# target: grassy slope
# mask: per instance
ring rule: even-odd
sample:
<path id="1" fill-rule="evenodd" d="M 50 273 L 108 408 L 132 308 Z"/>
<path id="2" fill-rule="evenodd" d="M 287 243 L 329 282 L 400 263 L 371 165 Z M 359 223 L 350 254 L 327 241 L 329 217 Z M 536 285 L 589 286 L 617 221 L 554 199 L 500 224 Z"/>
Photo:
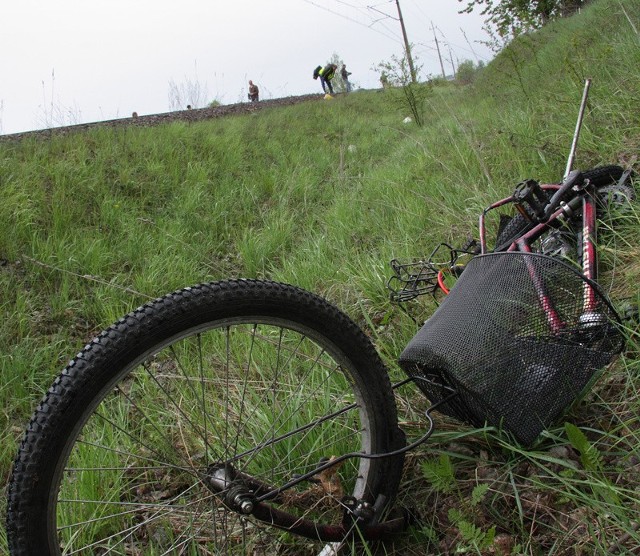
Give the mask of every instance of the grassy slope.
<path id="1" fill-rule="evenodd" d="M 235 276 L 261 276 L 294 283 L 328 296 L 369 330 L 389 364 L 415 330 L 414 324 L 388 302 L 384 285 L 391 257 L 421 257 L 443 239 L 459 243 L 474 232 L 479 211 L 525 177 L 557 181 L 564 171 L 585 77 L 594 79 L 575 166 L 584 168 L 606 163 L 636 165 L 640 142 L 640 45 L 639 0 L 599 0 L 581 15 L 514 42 L 492 62 L 472 87 L 438 86 L 431 92 L 424 129 L 402 125 L 403 116 L 382 92 L 362 92 L 331 101 L 188 125 L 179 123 L 151 129 L 100 129 L 47 141 L 25 140 L 18 144 L 0 144 L 0 185 L 4 199 L 0 211 L 0 258 L 2 386 L 0 473 L 5 483 L 18 439 L 32 408 L 64 363 L 91 335 L 146 299 L 192 283 Z M 403 541 L 422 553 L 428 538 L 435 553 L 450 546 L 482 546 L 492 525 L 523 553 L 573 553 L 569 547 L 584 547 L 585 553 L 602 550 L 626 532 L 637 546 L 640 541 L 630 522 L 637 515 L 638 423 L 636 336 L 632 334 L 629 353 L 596 389 L 588 404 L 571 413 L 573 422 L 590 428 L 590 444 L 600 456 L 601 467 L 586 470 L 561 427 L 551 431 L 531 452 L 521 452 L 492 430 L 474 435 L 452 422 L 442 421 L 433 442 L 411 459 L 404 502 L 433 518 L 429 525 Z M 614 296 L 636 295 L 638 224 L 634 213 L 615 248 L 605 253 L 616 265 Z M 434 308 L 427 301 L 417 311 L 422 319 Z M 474 537 L 464 522 L 474 523 L 481 533 Z M 617 498 L 602 498 L 602 490 L 613 489 Z M 599 509 L 606 502 L 608 517 Z"/>

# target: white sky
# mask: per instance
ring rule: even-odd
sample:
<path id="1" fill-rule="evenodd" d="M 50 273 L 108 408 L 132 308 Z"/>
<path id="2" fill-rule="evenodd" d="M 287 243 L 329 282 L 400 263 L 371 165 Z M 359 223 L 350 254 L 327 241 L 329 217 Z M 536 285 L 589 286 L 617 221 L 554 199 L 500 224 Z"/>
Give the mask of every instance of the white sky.
<path id="1" fill-rule="evenodd" d="M 199 84 L 208 102 L 215 99 L 226 105 L 246 100 L 248 78 L 259 85 L 262 99 L 320 92 L 320 82 L 312 80 L 313 67 L 328 62 L 335 52 L 346 63 L 352 83 L 364 88 L 379 88 L 379 75 L 371 69 L 380 62 L 403 54 L 403 43 L 395 0 L 135 0 L 0 0 L 0 134 L 110 119 L 171 111 L 169 85 Z M 432 24 L 443 56 L 446 74 L 452 74 L 452 62 L 489 60 L 492 52 L 480 42 L 487 40 L 479 14 L 457 14 L 464 4 L 456 0 L 400 0 L 403 19 L 419 65 L 423 66 L 422 77 L 441 74 Z"/>

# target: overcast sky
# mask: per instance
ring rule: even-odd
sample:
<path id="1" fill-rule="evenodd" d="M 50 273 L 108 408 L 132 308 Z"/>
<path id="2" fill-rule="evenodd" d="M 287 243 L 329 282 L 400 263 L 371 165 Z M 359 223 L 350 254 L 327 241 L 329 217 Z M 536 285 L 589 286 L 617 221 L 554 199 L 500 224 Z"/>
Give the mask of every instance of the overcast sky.
<path id="1" fill-rule="evenodd" d="M 260 85 L 261 99 L 320 92 L 320 82 L 312 80 L 313 67 L 328 62 L 335 53 L 345 62 L 355 85 L 365 88 L 380 87 L 379 75 L 371 69 L 394 55 L 402 56 L 403 42 L 395 0 L 192 0 L 188 2 L 164 0 L 3 0 L 0 15 L 0 133 L 5 134 L 50 127 L 103 120 L 170 111 L 171 83 L 181 91 L 199 89 L 203 98 L 227 104 L 246 101 L 248 78 Z M 488 61 L 492 52 L 481 43 L 487 40 L 479 14 L 458 14 L 461 4 L 458 0 L 400 0 L 403 19 L 419 65 L 423 66 L 422 77 L 442 74 L 435 41 L 437 37 L 447 75 L 461 60 Z"/>

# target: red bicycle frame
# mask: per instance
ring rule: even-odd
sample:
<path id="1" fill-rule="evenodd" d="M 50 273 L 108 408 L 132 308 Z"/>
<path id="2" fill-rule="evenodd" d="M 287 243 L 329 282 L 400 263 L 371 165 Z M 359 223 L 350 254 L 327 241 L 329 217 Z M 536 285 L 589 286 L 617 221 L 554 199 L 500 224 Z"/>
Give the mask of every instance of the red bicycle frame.
<path id="1" fill-rule="evenodd" d="M 578 188 L 570 202 L 559 202 L 559 207 L 546 219 L 536 224 L 505 247 L 501 247 L 499 251 L 518 251 L 526 253 L 533 253 L 532 244 L 539 239 L 552 228 L 557 228 L 574 215 L 577 209 L 581 207 L 582 221 L 581 232 L 577 247 L 581 256 L 581 269 L 583 276 L 588 279 L 584 282 L 583 303 L 583 319 L 584 323 L 597 322 L 596 305 L 597 307 L 596 294 L 590 283 L 597 281 L 596 226 L 596 208 L 595 187 L 588 183 L 584 186 L 573 186 Z M 557 332 L 563 328 L 564 324 L 554 309 L 549 297 L 546 292 L 543 279 L 527 259 L 528 270 L 552 331 Z M 491 205 L 481 213 L 479 225 L 481 254 L 488 253 L 486 238 L 486 216 L 488 212 L 510 203 L 517 203 L 517 199 L 513 195 Z M 555 184 L 545 184 L 540 186 L 543 191 L 556 192 L 563 186 Z M 532 224 L 536 221 L 524 210 L 519 210 Z"/>

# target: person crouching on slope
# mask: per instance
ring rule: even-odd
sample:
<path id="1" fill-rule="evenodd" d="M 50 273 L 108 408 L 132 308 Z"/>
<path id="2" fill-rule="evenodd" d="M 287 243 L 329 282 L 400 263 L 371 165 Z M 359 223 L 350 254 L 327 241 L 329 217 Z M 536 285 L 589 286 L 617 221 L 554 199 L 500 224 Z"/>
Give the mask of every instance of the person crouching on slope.
<path id="1" fill-rule="evenodd" d="M 314 78 L 320 77 L 322 88 L 325 93 L 327 93 L 327 89 L 330 94 L 334 94 L 333 88 L 331 82 L 331 81 L 335 75 L 337 68 L 336 64 L 328 64 L 322 68 L 318 67 L 314 73 Z"/>

